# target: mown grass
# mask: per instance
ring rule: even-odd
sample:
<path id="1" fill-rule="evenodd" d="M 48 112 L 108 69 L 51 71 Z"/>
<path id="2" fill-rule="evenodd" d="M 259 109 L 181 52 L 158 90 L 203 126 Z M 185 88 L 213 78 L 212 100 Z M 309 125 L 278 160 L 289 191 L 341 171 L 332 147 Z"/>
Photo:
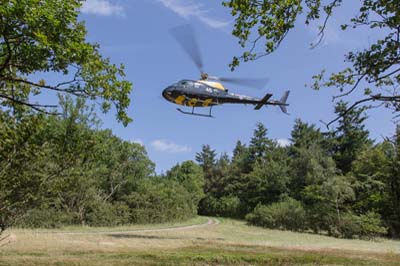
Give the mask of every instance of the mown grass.
<path id="1" fill-rule="evenodd" d="M 34 266 L 41 265 L 86 265 L 90 266 L 105 265 L 278 265 L 283 266 L 306 265 L 320 266 L 325 265 L 341 265 L 364 266 L 380 265 L 387 266 L 398 266 L 400 262 L 400 257 L 383 256 L 370 258 L 354 257 L 341 254 L 330 254 L 326 252 L 296 251 L 292 250 L 260 247 L 256 247 L 249 251 L 249 247 L 237 246 L 222 246 L 218 248 L 210 248 L 206 246 L 192 246 L 186 248 L 161 252 L 81 252 L 65 252 L 61 254 L 41 253 L 14 253 L 2 254 L 0 261 L 0 265 L 21 266 L 30 265 Z"/>
<path id="2" fill-rule="evenodd" d="M 11 265 L 15 266 L 30 265 L 86 265 L 90 266 L 105 265 L 265 265 L 291 266 L 298 265 L 320 266 L 329 265 L 370 266 L 374 265 L 393 266 L 400 266 L 400 242 L 382 239 L 374 242 L 366 241 L 337 239 L 309 234 L 302 234 L 250 227 L 239 221 L 224 219 L 220 219 L 221 223 L 217 225 L 187 229 L 181 229 L 172 231 L 119 233 L 115 234 L 85 234 L 79 235 L 42 233 L 16 230 L 11 232 L 16 240 L 0 249 L 0 265 Z M 108 228 L 107 232 L 113 230 Z"/>
<path id="3" fill-rule="evenodd" d="M 103 227 L 79 226 L 73 225 L 75 226 L 65 226 L 60 228 L 54 229 L 20 229 L 16 228 L 12 231 L 17 231 L 24 232 L 22 231 L 41 233 L 55 233 L 60 232 L 83 233 L 90 233 L 94 232 L 98 233 L 107 232 L 131 231 L 145 229 L 158 229 L 176 227 L 187 226 L 192 225 L 203 224 L 209 221 L 207 217 L 200 216 L 196 216 L 196 217 L 185 221 L 179 222 L 162 223 L 150 224 L 136 224 L 119 226 L 111 227 Z"/>

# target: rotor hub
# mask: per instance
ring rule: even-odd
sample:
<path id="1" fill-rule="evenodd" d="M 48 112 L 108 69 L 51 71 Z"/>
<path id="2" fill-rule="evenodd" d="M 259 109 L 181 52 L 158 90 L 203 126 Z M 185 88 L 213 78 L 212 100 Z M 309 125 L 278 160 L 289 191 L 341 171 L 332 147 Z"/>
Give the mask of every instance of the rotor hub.
<path id="1" fill-rule="evenodd" d="M 207 80 L 208 78 L 208 74 L 203 72 L 201 74 L 201 80 Z"/>

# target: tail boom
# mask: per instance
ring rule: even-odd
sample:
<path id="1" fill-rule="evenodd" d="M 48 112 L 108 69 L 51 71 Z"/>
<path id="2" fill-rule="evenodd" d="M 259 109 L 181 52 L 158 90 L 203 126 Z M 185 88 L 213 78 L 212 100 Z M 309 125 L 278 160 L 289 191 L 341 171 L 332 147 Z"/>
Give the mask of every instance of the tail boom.
<path id="1" fill-rule="evenodd" d="M 279 106 L 279 107 L 283 113 L 288 114 L 287 110 L 287 106 L 289 106 L 289 104 L 287 104 L 287 101 L 290 91 L 286 91 L 282 97 L 279 101 L 275 100 L 269 100 L 272 96 L 272 94 L 266 94 L 262 99 L 258 101 L 254 109 L 257 110 L 261 109 L 262 106 L 267 105 L 274 105 Z"/>

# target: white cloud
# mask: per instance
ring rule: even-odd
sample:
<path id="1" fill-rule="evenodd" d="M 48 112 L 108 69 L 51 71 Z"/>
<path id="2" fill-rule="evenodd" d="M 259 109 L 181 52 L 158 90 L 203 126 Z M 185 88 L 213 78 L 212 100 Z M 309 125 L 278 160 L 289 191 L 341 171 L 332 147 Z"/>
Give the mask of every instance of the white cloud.
<path id="1" fill-rule="evenodd" d="M 226 26 L 231 23 L 228 21 L 224 21 L 213 18 L 209 16 L 209 10 L 204 9 L 203 5 L 196 3 L 192 1 L 174 0 L 157 0 L 161 3 L 167 8 L 183 18 L 188 19 L 192 17 L 196 18 L 202 22 L 210 27 L 215 28 L 221 28 Z"/>
<path id="2" fill-rule="evenodd" d="M 81 8 L 82 13 L 98 15 L 105 16 L 110 16 L 115 15 L 122 16 L 124 15 L 124 11 L 123 7 L 116 4 L 111 3 L 109 0 L 86 0 L 83 4 Z"/>
<path id="3" fill-rule="evenodd" d="M 288 139 L 277 139 L 278 146 L 282 147 L 286 147 L 290 145 L 290 140 Z"/>
<path id="4" fill-rule="evenodd" d="M 159 139 L 161 140 L 155 140 L 151 142 L 151 145 L 155 150 L 163 152 L 172 153 L 182 153 L 191 152 L 192 149 L 188 146 L 184 145 L 179 145 L 174 143 L 170 141 Z"/>
<path id="5" fill-rule="evenodd" d="M 144 143 L 142 139 L 138 138 L 135 138 L 131 140 L 132 143 L 136 143 L 141 145 L 144 146 Z"/>

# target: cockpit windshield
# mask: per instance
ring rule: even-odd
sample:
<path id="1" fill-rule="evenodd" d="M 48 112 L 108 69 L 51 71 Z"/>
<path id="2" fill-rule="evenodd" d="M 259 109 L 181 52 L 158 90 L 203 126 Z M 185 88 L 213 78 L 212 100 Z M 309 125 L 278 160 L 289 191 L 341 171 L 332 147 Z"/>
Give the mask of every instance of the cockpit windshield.
<path id="1" fill-rule="evenodd" d="M 193 86 L 193 82 L 188 80 L 182 80 L 178 82 L 174 85 L 178 86 L 185 87 L 189 88 Z"/>

